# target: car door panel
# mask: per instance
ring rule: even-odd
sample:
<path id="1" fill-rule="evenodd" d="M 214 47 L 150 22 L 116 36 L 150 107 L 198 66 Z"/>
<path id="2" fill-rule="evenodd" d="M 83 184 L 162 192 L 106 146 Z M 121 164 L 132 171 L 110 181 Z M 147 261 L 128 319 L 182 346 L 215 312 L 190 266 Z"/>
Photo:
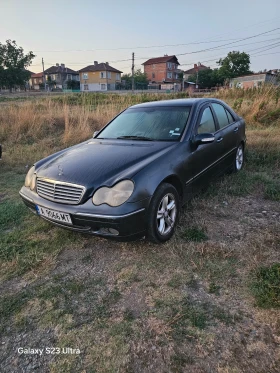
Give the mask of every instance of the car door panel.
<path id="1" fill-rule="evenodd" d="M 222 153 L 222 143 L 223 139 L 218 135 L 216 133 L 217 128 L 214 116 L 211 108 L 208 104 L 201 108 L 200 114 L 193 132 L 193 137 L 198 133 L 213 133 L 215 139 L 213 143 L 199 145 L 198 147 L 193 150 L 190 156 L 190 160 L 192 167 L 192 179 L 188 181 L 191 185 L 194 194 L 195 193 L 209 183 L 209 179 L 215 174 L 216 174 L 219 167 L 219 164 Z M 205 120 L 209 117 L 209 121 L 205 125 Z"/>
<path id="2" fill-rule="evenodd" d="M 235 156 L 235 152 L 237 147 L 238 139 L 239 124 L 238 123 L 231 114 L 224 106 L 219 103 L 213 103 L 211 104 L 216 121 L 219 127 L 217 134 L 222 138 L 222 152 L 221 156 L 220 169 L 221 173 L 225 171 L 228 167 L 232 165 L 233 160 Z"/>

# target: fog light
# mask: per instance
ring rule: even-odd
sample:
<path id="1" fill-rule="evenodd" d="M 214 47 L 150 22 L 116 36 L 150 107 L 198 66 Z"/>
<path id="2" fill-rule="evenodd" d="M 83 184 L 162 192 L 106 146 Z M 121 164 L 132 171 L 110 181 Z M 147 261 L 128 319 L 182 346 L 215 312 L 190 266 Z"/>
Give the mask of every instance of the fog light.
<path id="1" fill-rule="evenodd" d="M 109 227 L 109 232 L 114 235 L 119 235 L 119 233 L 116 229 L 110 228 Z"/>

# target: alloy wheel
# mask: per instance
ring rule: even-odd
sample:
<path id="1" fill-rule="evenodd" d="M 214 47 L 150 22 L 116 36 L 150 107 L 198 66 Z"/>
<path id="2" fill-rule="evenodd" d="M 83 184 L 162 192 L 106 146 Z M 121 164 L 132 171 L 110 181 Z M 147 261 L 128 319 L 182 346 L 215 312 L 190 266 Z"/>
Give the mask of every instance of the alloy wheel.
<path id="1" fill-rule="evenodd" d="M 159 205 L 157 213 L 157 227 L 158 231 L 161 235 L 165 235 L 169 233 L 173 227 L 175 223 L 177 211 L 176 203 L 176 199 L 172 193 L 167 193 L 162 199 Z"/>
<path id="2" fill-rule="evenodd" d="M 241 169 L 243 165 L 244 158 L 243 147 L 244 146 L 240 145 L 237 150 L 236 155 L 236 168 L 238 171 L 241 170 Z"/>

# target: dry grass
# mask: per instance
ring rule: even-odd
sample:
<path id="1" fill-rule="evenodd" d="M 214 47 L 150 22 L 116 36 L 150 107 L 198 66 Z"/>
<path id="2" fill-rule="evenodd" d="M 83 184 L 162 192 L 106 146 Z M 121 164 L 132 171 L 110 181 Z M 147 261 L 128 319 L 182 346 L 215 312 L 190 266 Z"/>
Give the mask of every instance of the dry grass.
<path id="1" fill-rule="evenodd" d="M 280 123 L 280 89 L 270 85 L 259 88 L 245 90 L 236 88 L 228 90 L 222 90 L 216 93 L 216 97 L 226 101 L 229 104 L 236 110 L 238 114 L 242 116 L 248 124 L 260 127 L 274 126 L 279 127 Z"/>
<path id="2" fill-rule="evenodd" d="M 173 94 L 153 94 L 146 93 L 138 95 L 123 95 L 79 94 L 28 101 L 28 100 L 15 103 L 6 103 L 1 105 L 0 116 L 0 141 L 3 145 L 7 161 L 10 166 L 29 164 L 64 147 L 72 145 L 90 138 L 94 131 L 101 128 L 116 115 L 121 111 L 133 104 L 154 100 L 187 97 L 185 93 Z M 272 87 L 266 87 L 255 91 L 234 90 L 218 91 L 215 96 L 224 100 L 234 107 L 237 112 L 244 117 L 249 127 L 262 129 L 280 126 L 280 91 Z M 267 142 L 271 141 L 268 129 L 267 136 Z M 278 142 L 278 138 L 274 138 L 274 142 Z"/>

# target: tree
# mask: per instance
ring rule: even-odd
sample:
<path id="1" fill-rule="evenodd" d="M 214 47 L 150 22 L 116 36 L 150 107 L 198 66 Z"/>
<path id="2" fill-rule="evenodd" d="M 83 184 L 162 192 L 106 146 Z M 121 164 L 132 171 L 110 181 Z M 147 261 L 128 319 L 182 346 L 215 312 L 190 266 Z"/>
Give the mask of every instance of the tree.
<path id="1" fill-rule="evenodd" d="M 146 74 L 139 69 L 135 71 L 134 76 L 134 80 L 135 88 L 142 89 L 146 89 L 148 84 L 148 80 Z M 123 87 L 124 85 L 125 89 L 131 89 L 132 87 L 132 75 L 129 73 L 130 74 L 126 74 L 122 75 L 122 82 L 124 82 Z"/>
<path id="2" fill-rule="evenodd" d="M 56 81 L 51 79 L 51 76 L 48 76 L 46 82 L 47 86 L 48 84 L 49 89 L 52 89 L 55 85 L 56 87 Z M 46 88 L 45 87 L 45 85 L 46 84 L 42 83 L 42 88 L 41 87 L 40 85 L 40 89 L 42 89 Z"/>
<path id="3" fill-rule="evenodd" d="M 209 88 L 219 85 L 217 84 L 222 84 L 223 80 L 219 74 L 218 69 L 210 70 L 212 69 L 204 69 L 206 70 L 201 70 L 196 74 L 189 76 L 188 81 L 196 83 L 197 82 L 200 88 Z"/>
<path id="4" fill-rule="evenodd" d="M 250 55 L 244 52 L 234 51 L 228 53 L 227 58 L 226 56 L 223 60 L 222 58 L 217 62 L 219 66 L 220 64 L 219 73 L 220 77 L 225 80 L 227 79 L 231 79 L 242 75 L 251 74 L 250 67 Z"/>
<path id="5" fill-rule="evenodd" d="M 5 45 L 0 43 L 0 87 L 5 86 L 11 89 L 16 86 L 25 86 L 27 81 L 30 77 L 30 72 L 25 70 L 31 63 L 35 56 L 33 52 L 29 52 L 25 55 L 22 47 L 18 47 L 15 41 L 7 40 Z"/>
<path id="6" fill-rule="evenodd" d="M 67 89 L 77 90 L 80 89 L 80 82 L 75 80 L 67 80 Z"/>

